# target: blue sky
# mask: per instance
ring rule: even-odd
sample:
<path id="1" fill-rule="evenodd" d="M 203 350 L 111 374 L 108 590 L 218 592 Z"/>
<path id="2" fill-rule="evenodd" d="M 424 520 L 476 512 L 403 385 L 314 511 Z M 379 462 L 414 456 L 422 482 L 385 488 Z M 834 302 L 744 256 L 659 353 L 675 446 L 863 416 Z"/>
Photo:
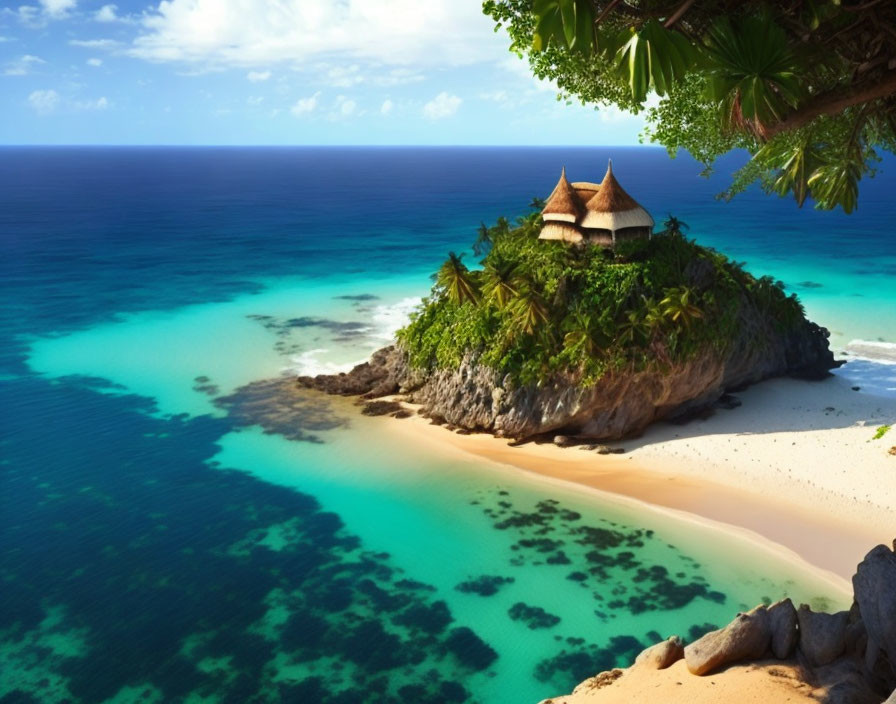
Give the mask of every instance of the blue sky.
<path id="1" fill-rule="evenodd" d="M 480 0 L 169 0 L 147 4 L 120 0 L 114 4 L 84 0 L 23 0 L 23 4 L 0 4 L 0 144 L 635 144 L 642 127 L 641 117 L 557 102 L 554 86 L 534 80 L 523 61 L 509 53 L 507 36 L 493 31 L 493 22 L 481 14 Z"/>

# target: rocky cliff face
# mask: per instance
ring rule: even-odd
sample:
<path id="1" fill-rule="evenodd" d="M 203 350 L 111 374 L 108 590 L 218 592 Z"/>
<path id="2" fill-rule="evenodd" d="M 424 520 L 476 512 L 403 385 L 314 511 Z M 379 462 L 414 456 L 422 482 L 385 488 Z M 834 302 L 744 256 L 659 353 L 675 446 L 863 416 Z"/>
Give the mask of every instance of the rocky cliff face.
<path id="1" fill-rule="evenodd" d="M 790 375 L 813 379 L 822 378 L 838 365 L 828 347 L 828 331 L 806 320 L 785 334 L 752 307 L 741 313 L 738 338 L 726 353 L 706 351 L 683 363 L 649 371 L 617 371 L 606 374 L 594 385 L 584 387 L 574 375 L 558 376 L 543 384 L 517 385 L 508 377 L 480 364 L 472 351 L 457 369 L 417 370 L 409 368 L 405 354 L 397 347 L 385 348 L 347 374 L 300 378 L 299 384 L 334 393 L 372 397 L 400 392 L 408 395 L 411 401 L 422 404 L 426 413 L 456 426 L 521 439 L 555 432 L 607 441 L 637 434 L 652 422 L 699 411 L 714 404 L 724 393 L 775 376 Z"/>

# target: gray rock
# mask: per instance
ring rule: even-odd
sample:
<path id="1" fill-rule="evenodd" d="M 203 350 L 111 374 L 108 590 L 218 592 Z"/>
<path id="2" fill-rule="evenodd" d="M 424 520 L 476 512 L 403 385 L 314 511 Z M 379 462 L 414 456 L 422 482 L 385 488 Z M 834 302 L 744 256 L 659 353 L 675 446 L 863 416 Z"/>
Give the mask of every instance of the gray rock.
<path id="1" fill-rule="evenodd" d="M 798 639 L 797 625 L 798 621 L 796 609 L 789 597 L 768 606 L 769 619 L 771 632 L 771 651 L 777 659 L 786 659 L 791 657 L 796 647 Z"/>
<path id="2" fill-rule="evenodd" d="M 674 635 L 669 638 L 646 649 L 639 654 L 636 659 L 634 665 L 640 667 L 658 670 L 665 669 L 684 657 L 684 646 L 680 636 Z"/>
<path id="3" fill-rule="evenodd" d="M 880 545 L 870 551 L 859 565 L 853 579 L 855 599 L 867 634 L 865 658 L 866 667 L 879 679 L 888 690 L 896 689 L 896 554 L 886 546 Z"/>
<path id="4" fill-rule="evenodd" d="M 845 610 L 834 614 L 818 613 L 812 612 L 808 605 L 802 604 L 797 613 L 800 631 L 799 650 L 813 667 L 828 665 L 844 653 L 846 646 L 846 634 L 849 615 Z"/>
<path id="5" fill-rule="evenodd" d="M 820 690 L 824 692 L 823 699 L 824 704 L 879 704 L 882 696 L 876 693 L 870 686 L 863 674 L 860 663 L 853 659 L 842 657 L 828 665 L 815 668 L 812 673 L 813 684 Z"/>
<path id="6" fill-rule="evenodd" d="M 719 630 L 708 633 L 698 640 L 685 648 L 684 655 L 688 669 L 692 674 L 699 675 L 706 674 L 724 665 L 735 662 L 761 658 L 769 648 L 771 637 L 770 619 L 766 607 L 761 605 L 746 613 L 739 614 L 730 624 Z"/>

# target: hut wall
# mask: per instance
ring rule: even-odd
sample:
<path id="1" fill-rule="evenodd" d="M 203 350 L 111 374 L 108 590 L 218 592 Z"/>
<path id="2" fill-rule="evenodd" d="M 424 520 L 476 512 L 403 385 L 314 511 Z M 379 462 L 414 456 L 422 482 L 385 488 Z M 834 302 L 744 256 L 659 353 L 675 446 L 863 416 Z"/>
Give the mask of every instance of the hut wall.
<path id="1" fill-rule="evenodd" d="M 587 243 L 604 246 L 613 246 L 613 241 L 611 230 L 596 229 L 589 229 L 587 232 Z"/>
<path id="2" fill-rule="evenodd" d="M 616 243 L 621 242 L 634 240 L 649 239 L 650 235 L 650 228 L 644 227 L 628 227 L 626 228 L 622 228 L 616 231 L 615 235 Z"/>

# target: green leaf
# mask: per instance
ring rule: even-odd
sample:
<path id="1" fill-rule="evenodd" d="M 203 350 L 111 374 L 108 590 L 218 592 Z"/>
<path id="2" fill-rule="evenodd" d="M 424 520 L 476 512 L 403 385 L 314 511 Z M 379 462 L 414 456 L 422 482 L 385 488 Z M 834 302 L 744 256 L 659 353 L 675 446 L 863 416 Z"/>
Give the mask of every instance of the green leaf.
<path id="1" fill-rule="evenodd" d="M 634 101 L 641 103 L 646 99 L 648 92 L 651 88 L 659 95 L 666 95 L 676 82 L 680 81 L 697 63 L 695 49 L 687 39 L 674 29 L 668 29 L 655 19 L 650 19 L 637 30 L 631 27 L 629 39 L 617 53 L 617 65 L 622 76 L 629 84 Z"/>

